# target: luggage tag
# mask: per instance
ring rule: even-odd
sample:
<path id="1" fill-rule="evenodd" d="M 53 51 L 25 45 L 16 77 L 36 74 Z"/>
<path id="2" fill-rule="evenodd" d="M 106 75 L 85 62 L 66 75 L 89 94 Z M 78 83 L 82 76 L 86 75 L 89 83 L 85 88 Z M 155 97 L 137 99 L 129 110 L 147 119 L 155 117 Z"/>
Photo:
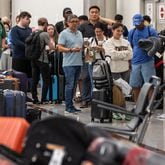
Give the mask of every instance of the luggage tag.
<path id="1" fill-rule="evenodd" d="M 64 146 L 56 145 L 52 144 L 48 144 L 47 147 L 48 149 L 53 150 L 53 152 L 50 160 L 48 165 L 62 165 L 65 154 L 65 150 Z"/>

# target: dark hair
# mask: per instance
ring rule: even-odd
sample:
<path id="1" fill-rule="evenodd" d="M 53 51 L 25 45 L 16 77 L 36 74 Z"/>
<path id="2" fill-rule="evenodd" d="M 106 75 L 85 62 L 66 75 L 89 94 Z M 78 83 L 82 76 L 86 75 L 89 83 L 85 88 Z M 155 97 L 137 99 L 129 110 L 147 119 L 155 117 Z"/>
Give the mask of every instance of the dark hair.
<path id="1" fill-rule="evenodd" d="M 88 21 L 88 17 L 85 15 L 81 15 L 77 18 L 80 20 Z"/>
<path id="2" fill-rule="evenodd" d="M 43 26 L 48 24 L 48 20 L 46 18 L 42 17 L 43 18 L 39 18 L 38 21 L 38 26 Z"/>
<path id="3" fill-rule="evenodd" d="M 94 29 L 99 28 L 103 31 L 104 31 L 104 28 L 102 23 L 99 22 L 94 25 Z"/>
<path id="4" fill-rule="evenodd" d="M 123 16 L 120 14 L 116 14 L 114 19 L 117 20 L 122 21 L 123 20 Z"/>
<path id="5" fill-rule="evenodd" d="M 114 23 L 112 26 L 112 30 L 114 30 L 120 27 L 124 28 L 122 27 L 124 27 L 123 24 L 119 23 Z"/>
<path id="6" fill-rule="evenodd" d="M 22 11 L 19 15 L 19 19 L 22 18 L 28 17 L 31 18 L 31 14 L 30 13 L 26 11 Z"/>
<path id="7" fill-rule="evenodd" d="M 77 15 L 73 14 L 69 14 L 71 15 L 68 15 L 67 20 L 68 23 L 72 18 L 78 18 Z"/>
<path id="8" fill-rule="evenodd" d="M 93 5 L 89 7 L 89 11 L 92 9 L 98 9 L 99 13 L 100 11 L 100 9 L 97 5 Z"/>
<path id="9" fill-rule="evenodd" d="M 149 22 L 150 24 L 151 20 L 150 16 L 146 15 L 144 15 L 143 18 L 143 20 L 145 20 Z"/>
<path id="10" fill-rule="evenodd" d="M 58 41 L 58 33 L 55 26 L 53 24 L 48 24 L 47 27 L 48 28 L 49 26 L 53 27 L 54 31 L 54 35 L 55 43 L 59 42 Z"/>

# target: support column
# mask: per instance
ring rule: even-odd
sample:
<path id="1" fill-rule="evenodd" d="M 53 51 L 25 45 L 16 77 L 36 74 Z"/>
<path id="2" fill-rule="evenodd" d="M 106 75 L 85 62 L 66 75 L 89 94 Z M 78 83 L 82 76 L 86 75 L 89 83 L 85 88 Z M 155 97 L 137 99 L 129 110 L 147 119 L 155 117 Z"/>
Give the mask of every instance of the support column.
<path id="1" fill-rule="evenodd" d="M 10 0 L 0 0 L 0 17 L 7 16 L 9 19 L 10 17 Z"/>
<path id="2" fill-rule="evenodd" d="M 107 18 L 114 19 L 114 17 L 117 13 L 116 12 L 116 8 L 117 10 L 116 5 L 117 4 L 116 0 L 105 0 L 105 17 Z"/>

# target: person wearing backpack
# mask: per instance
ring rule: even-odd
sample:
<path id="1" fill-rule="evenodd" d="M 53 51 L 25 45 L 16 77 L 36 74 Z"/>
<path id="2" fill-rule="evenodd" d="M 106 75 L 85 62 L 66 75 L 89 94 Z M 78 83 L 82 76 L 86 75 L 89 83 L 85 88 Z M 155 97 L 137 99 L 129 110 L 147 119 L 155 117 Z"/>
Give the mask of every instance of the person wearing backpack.
<path id="1" fill-rule="evenodd" d="M 155 75 L 154 58 L 154 54 L 151 56 L 147 55 L 147 52 L 141 48 L 140 48 L 138 43 L 140 39 L 145 39 L 152 36 L 158 37 L 156 30 L 154 28 L 145 26 L 143 16 L 140 14 L 135 14 L 133 17 L 133 26 L 134 24 L 135 28 L 131 29 L 128 35 L 128 39 L 133 49 L 133 57 L 131 63 L 132 61 L 132 68 L 130 76 L 130 85 L 132 86 L 133 90 L 133 96 L 135 103 L 137 100 L 138 96 L 140 92 L 141 86 L 142 88 L 143 83 L 148 82 L 152 75 Z"/>
<path id="2" fill-rule="evenodd" d="M 38 21 L 38 29 L 33 33 L 37 33 L 39 36 L 38 35 L 37 40 L 35 43 L 39 42 L 39 44 L 40 45 L 35 46 L 35 48 L 38 46 L 40 49 L 40 51 L 38 50 L 40 52 L 39 57 L 35 57 L 35 58 L 31 60 L 32 68 L 32 93 L 33 103 L 36 104 L 44 104 L 48 103 L 46 99 L 48 89 L 50 81 L 50 76 L 49 63 L 48 56 L 47 56 L 50 49 L 49 47 L 50 41 L 50 39 L 48 33 L 46 32 L 47 28 L 48 22 L 46 18 L 39 18 Z M 43 84 L 42 88 L 41 101 L 39 101 L 37 93 L 37 89 L 38 83 L 40 79 L 40 75 L 42 76 Z"/>

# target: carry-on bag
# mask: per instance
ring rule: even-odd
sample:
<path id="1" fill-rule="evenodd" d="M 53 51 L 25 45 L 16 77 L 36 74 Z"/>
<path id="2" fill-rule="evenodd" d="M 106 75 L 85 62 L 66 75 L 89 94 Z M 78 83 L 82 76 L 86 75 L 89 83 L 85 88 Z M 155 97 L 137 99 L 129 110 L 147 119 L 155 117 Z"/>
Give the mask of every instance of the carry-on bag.
<path id="1" fill-rule="evenodd" d="M 20 83 L 20 90 L 26 93 L 28 89 L 28 78 L 26 74 L 25 73 L 13 70 L 14 71 L 11 71 L 12 76 L 15 78 L 19 79 Z"/>
<path id="2" fill-rule="evenodd" d="M 26 97 L 25 93 L 21 91 L 13 90 L 5 89 L 7 90 L 3 90 L 4 102 L 4 106 L 3 108 L 0 104 L 0 109 L 1 107 L 4 112 L 5 112 L 4 116 L 13 116 L 22 117 L 26 117 Z"/>
<path id="3" fill-rule="evenodd" d="M 95 102 L 92 102 L 91 107 L 91 121 L 94 121 L 95 118 L 100 120 L 101 123 L 103 123 L 105 119 L 108 119 L 110 123 L 111 121 L 112 123 L 112 114 L 111 112 L 106 110 L 102 108 L 99 108 Z M 92 95 L 93 95 L 93 99 L 97 100 L 101 100 L 102 101 L 109 102 L 110 104 L 112 97 L 111 99 L 111 95 L 109 91 L 107 91 L 109 90 L 104 88 L 99 90 L 95 89 L 94 88 Z"/>
<path id="4" fill-rule="evenodd" d="M 112 103 L 113 101 L 113 90 L 112 92 L 113 84 L 113 80 L 110 67 L 108 63 L 104 60 L 103 59 L 101 60 L 96 60 L 93 67 L 93 72 L 92 79 L 93 77 L 94 88 L 92 94 L 92 98 L 96 100 L 100 100 L 105 102 Z M 99 119 L 102 124 L 104 121 L 104 119 L 109 119 L 109 122 L 112 122 L 112 114 L 111 112 L 97 106 L 96 102 L 93 102 L 92 100 L 91 111 L 91 121 L 94 121 L 95 118 Z"/>
<path id="5" fill-rule="evenodd" d="M 26 119 L 29 123 L 32 123 L 34 121 L 42 119 L 41 118 L 42 111 L 40 110 L 39 110 L 32 108 L 27 108 Z"/>
<path id="6" fill-rule="evenodd" d="M 11 76 L 6 76 L 6 77 L 2 79 L 1 77 L 0 82 L 0 88 L 2 89 L 6 89 L 19 90 L 20 88 L 20 83 L 19 79 L 15 78 Z"/>
<path id="7" fill-rule="evenodd" d="M 31 163 L 41 165 L 52 164 L 54 163 L 52 162 L 57 162 L 53 164 L 65 165 L 79 165 L 84 157 L 89 141 L 88 140 L 88 136 L 84 125 L 81 123 L 69 118 L 62 117 L 58 116 L 60 117 L 52 117 L 41 120 L 34 123 L 32 125 L 28 131 L 25 143 L 25 146 L 22 153 L 22 156 L 27 159 L 27 160 L 29 164 Z"/>
<path id="8" fill-rule="evenodd" d="M 0 117 L 0 144 L 6 145 L 8 147 L 19 153 L 22 151 L 23 143 L 25 137 L 28 129 L 29 128 L 29 124 L 25 119 L 16 117 Z"/>
<path id="9" fill-rule="evenodd" d="M 56 75 L 51 75 L 51 77 L 49 87 L 47 94 L 47 100 L 53 102 L 57 102 L 58 98 L 58 79 Z"/>
<path id="10" fill-rule="evenodd" d="M 3 93 L 3 89 L 0 89 L 0 116 L 5 116 L 5 112 L 6 114 L 5 109 L 5 102 Z"/>
<path id="11" fill-rule="evenodd" d="M 58 102 L 60 103 L 65 100 L 65 79 L 64 75 L 58 75 Z"/>

